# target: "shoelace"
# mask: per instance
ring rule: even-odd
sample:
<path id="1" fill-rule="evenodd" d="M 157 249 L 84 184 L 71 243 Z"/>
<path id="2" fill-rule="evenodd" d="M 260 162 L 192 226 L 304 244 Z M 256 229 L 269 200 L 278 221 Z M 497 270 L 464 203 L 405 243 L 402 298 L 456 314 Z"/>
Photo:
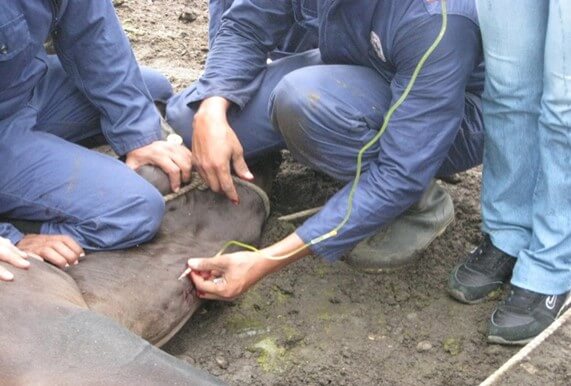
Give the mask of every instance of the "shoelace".
<path id="1" fill-rule="evenodd" d="M 481 245 L 471 254 L 472 259 L 471 259 L 474 264 L 488 266 L 487 262 L 493 262 L 497 259 L 493 258 L 495 253 L 484 253 L 489 251 L 493 247 L 487 238 L 485 239 L 482 245 Z M 494 266 L 488 268 L 494 269 Z"/>

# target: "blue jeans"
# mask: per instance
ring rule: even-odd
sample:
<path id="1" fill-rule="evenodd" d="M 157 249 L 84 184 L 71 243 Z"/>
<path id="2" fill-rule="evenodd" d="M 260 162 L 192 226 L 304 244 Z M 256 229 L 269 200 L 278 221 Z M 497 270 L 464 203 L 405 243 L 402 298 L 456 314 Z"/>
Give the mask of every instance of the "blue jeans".
<path id="1" fill-rule="evenodd" d="M 553 295 L 563 293 L 571 288 L 571 35 L 571 2 L 567 0 L 477 0 L 484 45 L 486 68 L 486 82 L 483 103 L 486 132 L 482 196 L 483 231 L 490 235 L 494 246 L 517 258 L 512 280 L 514 285 L 540 293 Z"/>
<path id="2" fill-rule="evenodd" d="M 298 161 L 342 181 L 348 181 L 354 178 L 357 153 L 377 132 L 389 107 L 392 95 L 389 82 L 372 69 L 354 65 L 323 65 L 319 51 L 311 50 L 303 53 L 287 56 L 272 62 L 260 76 L 263 80 L 257 92 L 243 110 L 232 108 L 227 116 L 244 149 L 244 156 L 248 159 L 287 147 Z M 465 116 L 453 145 L 439 171 L 439 175 L 447 175 L 466 170 L 481 163 L 483 140 L 480 97 L 466 92 L 465 107 Z M 187 145 L 191 147 L 192 135 L 192 123 L 198 103 L 187 104 L 194 86 L 190 86 L 169 100 L 167 107 L 167 120 L 182 137 Z M 365 154 L 363 159 L 364 171 L 370 162 L 378 159 L 379 147 L 374 145 Z M 320 95 L 318 105 L 307 95 Z M 370 106 L 379 106 L 372 110 Z"/>
<path id="3" fill-rule="evenodd" d="M 41 234 L 69 234 L 87 249 L 105 249 L 129 247 L 148 240 L 153 237 L 161 222 L 164 210 L 163 199 L 156 189 L 118 160 L 74 144 L 100 134 L 100 113 L 76 87 L 66 74 L 55 56 L 49 56 L 48 61 L 48 70 L 35 89 L 29 105 L 0 122 L 0 215 L 8 218 L 41 222 Z M 152 70 L 143 69 L 143 76 L 153 99 L 165 102 L 173 93 L 167 78 Z M 10 238 L 12 242 L 17 243 L 22 236 L 11 224 L 0 223 L 0 236 Z"/>

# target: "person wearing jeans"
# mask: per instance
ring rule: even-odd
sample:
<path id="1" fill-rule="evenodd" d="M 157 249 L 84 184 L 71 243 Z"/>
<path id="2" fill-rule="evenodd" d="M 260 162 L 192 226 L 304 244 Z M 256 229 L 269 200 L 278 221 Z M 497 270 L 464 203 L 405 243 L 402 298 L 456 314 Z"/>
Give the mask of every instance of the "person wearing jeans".
<path id="1" fill-rule="evenodd" d="M 477 4 L 482 32 L 486 66 L 486 81 L 483 99 L 485 139 L 482 197 L 482 209 L 484 240 L 450 275 L 449 290 L 452 296 L 465 303 L 476 303 L 483 300 L 511 277 L 511 290 L 507 298 L 501 302 L 491 316 L 488 339 L 493 343 L 522 344 L 532 339 L 562 314 L 570 300 L 571 278 L 571 201 L 569 197 L 571 190 L 571 2 L 566 0 L 537 1 L 533 0 L 478 0 Z"/>

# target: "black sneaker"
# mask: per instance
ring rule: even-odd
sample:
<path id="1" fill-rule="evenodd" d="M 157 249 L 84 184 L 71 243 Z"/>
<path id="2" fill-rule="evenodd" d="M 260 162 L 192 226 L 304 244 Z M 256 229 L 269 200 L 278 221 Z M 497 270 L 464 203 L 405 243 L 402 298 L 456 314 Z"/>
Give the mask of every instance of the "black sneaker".
<path id="1" fill-rule="evenodd" d="M 449 278 L 448 289 L 449 294 L 456 299 L 464 303 L 471 304 L 475 304 L 483 301 L 494 291 L 500 288 L 506 281 L 510 279 L 516 259 L 498 249 L 492 244 L 489 236 L 485 235 L 484 241 L 473 251 L 469 254 L 464 262 L 456 266 L 452 271 Z"/>
<path id="2" fill-rule="evenodd" d="M 493 313 L 490 320 L 488 338 L 489 342 L 494 343 L 516 345 L 521 345 L 527 343 L 544 330 L 556 319 L 566 311 L 569 307 L 571 300 L 570 291 L 560 295 L 544 295 L 520 288 L 512 285 L 512 288 L 508 297 L 505 301 L 501 302 Z"/>

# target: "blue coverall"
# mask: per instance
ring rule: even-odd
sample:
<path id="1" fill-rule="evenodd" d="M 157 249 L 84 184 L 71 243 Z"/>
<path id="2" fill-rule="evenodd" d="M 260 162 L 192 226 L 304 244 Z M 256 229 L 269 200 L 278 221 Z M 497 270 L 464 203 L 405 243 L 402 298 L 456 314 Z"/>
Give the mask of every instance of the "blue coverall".
<path id="1" fill-rule="evenodd" d="M 317 47 L 318 39 L 315 26 L 308 26 L 305 24 L 312 21 L 298 18 L 278 44 L 275 50 L 271 53 L 271 57 L 275 59 L 288 53 L 301 52 Z M 209 0 L 209 28 L 208 32 L 209 46 L 212 47 L 217 33 L 220 28 L 221 22 L 223 15 L 231 6 L 234 0 Z"/>
<path id="2" fill-rule="evenodd" d="M 211 96 L 223 96 L 234 103 L 227 117 L 243 146 L 247 158 L 285 147 L 300 161 L 343 181 L 351 181 L 355 173 L 357 152 L 378 132 L 387 109 L 400 97 L 421 57 L 436 38 L 442 26 L 440 0 L 305 0 L 291 1 L 236 0 L 224 17 L 208 59 L 205 72 L 197 83 L 171 99 L 167 108 L 167 118 L 188 142 L 191 137 L 192 117 L 200 101 Z M 385 134 L 364 154 L 364 172 L 355 192 L 352 215 L 338 235 L 311 247 L 313 252 L 330 260 L 338 259 L 361 240 L 373 234 L 417 201 L 436 175 L 447 175 L 468 169 L 482 162 L 483 130 L 480 96 L 483 90 L 483 73 L 481 40 L 474 0 L 448 1 L 448 29 L 440 45 L 427 61 L 408 98 L 395 113 Z M 322 210 L 295 231 L 306 242 L 325 234 L 341 222 L 346 213 L 350 188 L 350 183 L 330 199 Z M 302 19 L 308 27 L 314 26 L 319 37 L 319 49 L 289 56 L 266 65 L 266 58 L 295 22 Z"/>
<path id="3" fill-rule="evenodd" d="M 122 155 L 160 139 L 160 118 L 145 82 L 153 92 L 155 98 L 166 101 L 172 92 L 168 80 L 154 72 L 146 70 L 144 80 L 110 0 L 68 0 L 54 1 L 11 0 L 0 2 L 0 213 L 3 217 L 41 222 L 41 234 L 69 234 L 85 249 L 126 248 L 150 239 L 156 233 L 165 209 L 162 197 L 154 188 L 120 161 L 79 146 L 73 143 L 102 133 L 117 154 Z M 14 226 L 0 222 L 0 235 L 16 243 L 24 236 Z M 45 54 L 44 43 L 51 32 L 54 38 L 58 57 Z"/>

